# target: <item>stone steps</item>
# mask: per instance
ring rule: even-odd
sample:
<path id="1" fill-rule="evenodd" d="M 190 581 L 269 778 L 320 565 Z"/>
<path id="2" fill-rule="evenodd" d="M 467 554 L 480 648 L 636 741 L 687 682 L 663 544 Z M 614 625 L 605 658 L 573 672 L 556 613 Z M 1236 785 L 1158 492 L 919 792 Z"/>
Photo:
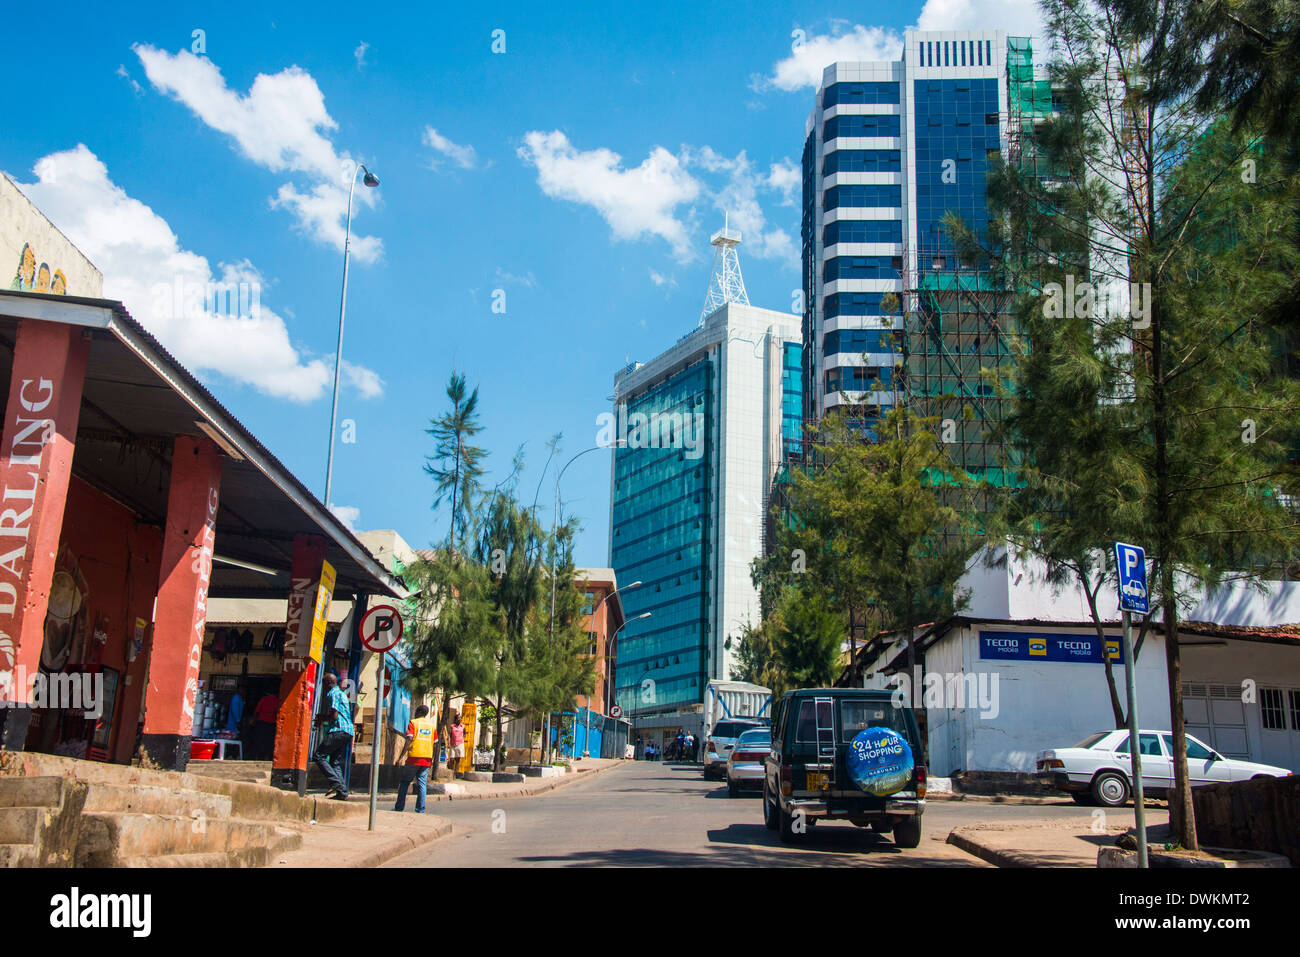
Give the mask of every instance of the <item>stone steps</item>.
<path id="1" fill-rule="evenodd" d="M 0 777 L 0 867 L 55 867 L 71 865 L 82 811 L 87 795 L 86 784 L 51 775 L 12 778 Z"/>
<path id="2" fill-rule="evenodd" d="M 206 817 L 230 817 L 232 812 L 232 798 L 228 795 L 146 785 L 130 786 L 98 783 L 90 786 L 84 810 L 88 812 L 110 812 L 141 813 L 188 816 L 197 811 Z"/>
<path id="3" fill-rule="evenodd" d="M 263 866 L 271 853 L 301 844 L 301 834 L 266 822 L 226 818 L 207 818 L 199 814 L 177 815 L 124 812 L 99 812 L 83 815 L 81 838 L 77 850 L 77 865 L 89 867 L 121 867 L 136 862 L 200 854 L 219 854 L 227 861 L 226 866 Z"/>

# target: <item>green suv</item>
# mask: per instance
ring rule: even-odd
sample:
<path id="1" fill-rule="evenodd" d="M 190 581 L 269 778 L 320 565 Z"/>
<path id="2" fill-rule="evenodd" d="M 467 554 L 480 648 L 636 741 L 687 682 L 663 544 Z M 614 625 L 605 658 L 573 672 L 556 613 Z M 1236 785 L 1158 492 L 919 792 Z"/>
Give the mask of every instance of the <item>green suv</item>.
<path id="1" fill-rule="evenodd" d="M 779 830 L 782 842 L 793 841 L 818 819 L 845 820 L 885 835 L 892 832 L 896 846 L 916 849 L 920 840 L 926 781 L 920 738 L 911 707 L 895 707 L 890 691 L 848 689 L 803 689 L 787 692 L 777 705 L 772 718 L 771 748 L 764 765 L 763 796 L 764 822 L 769 829 Z"/>

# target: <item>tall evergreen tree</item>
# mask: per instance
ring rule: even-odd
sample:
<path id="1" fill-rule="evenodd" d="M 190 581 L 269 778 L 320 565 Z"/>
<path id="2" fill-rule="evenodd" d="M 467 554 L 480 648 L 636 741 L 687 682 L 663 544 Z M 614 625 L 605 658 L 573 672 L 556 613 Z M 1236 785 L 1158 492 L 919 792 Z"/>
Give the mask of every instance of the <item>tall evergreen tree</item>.
<path id="1" fill-rule="evenodd" d="M 1019 404 L 1011 424 L 1032 460 L 1022 517 L 1046 526 L 1044 537 L 1067 554 L 1083 555 L 1089 537 L 1099 549 L 1118 536 L 1148 547 L 1153 602 L 1164 636 L 1175 757 L 1170 823 L 1179 844 L 1197 847 L 1187 769 L 1178 624 L 1181 608 L 1228 572 L 1259 576 L 1294 551 L 1296 518 L 1280 496 L 1294 482 L 1285 458 L 1300 400 L 1296 381 L 1277 377 L 1277 339 L 1264 316 L 1296 274 L 1296 178 L 1278 176 L 1278 155 L 1257 149 L 1257 130 L 1238 131 L 1202 112 L 1170 82 L 1168 50 L 1185 4 L 1162 0 L 1051 0 L 1044 4 L 1056 50 L 1050 68 L 1057 114 L 1036 129 L 1034 167 L 1004 170 L 994 196 L 1012 212 L 991 226 L 990 237 L 1010 288 L 1018 289 L 1027 347 L 1013 387 Z"/>
<path id="2" fill-rule="evenodd" d="M 458 534 L 462 541 L 467 537 L 472 526 L 476 497 L 479 493 L 486 450 L 472 444 L 473 437 L 483 430 L 478 418 L 478 389 L 468 390 L 464 374 L 454 372 L 450 377 L 445 392 L 452 406 L 448 411 L 430 421 L 430 427 L 426 431 L 435 441 L 434 453 L 425 460 L 424 471 L 434 479 L 435 495 L 432 505 L 435 509 L 445 502 L 450 502 L 448 548 L 455 553 Z"/>

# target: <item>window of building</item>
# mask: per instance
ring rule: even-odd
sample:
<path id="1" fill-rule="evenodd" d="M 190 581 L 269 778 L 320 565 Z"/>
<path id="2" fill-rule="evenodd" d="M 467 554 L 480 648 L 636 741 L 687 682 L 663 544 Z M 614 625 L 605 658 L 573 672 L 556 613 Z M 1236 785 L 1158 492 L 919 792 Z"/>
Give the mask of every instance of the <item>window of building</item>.
<path id="1" fill-rule="evenodd" d="M 1288 691 L 1290 711 L 1291 727 L 1294 730 L 1300 731 L 1300 690 L 1292 689 Z"/>
<path id="2" fill-rule="evenodd" d="M 1286 730 L 1286 720 L 1283 708 L 1283 697 L 1282 690 L 1277 688 L 1261 688 L 1260 693 L 1260 705 L 1263 729 L 1272 730 Z"/>

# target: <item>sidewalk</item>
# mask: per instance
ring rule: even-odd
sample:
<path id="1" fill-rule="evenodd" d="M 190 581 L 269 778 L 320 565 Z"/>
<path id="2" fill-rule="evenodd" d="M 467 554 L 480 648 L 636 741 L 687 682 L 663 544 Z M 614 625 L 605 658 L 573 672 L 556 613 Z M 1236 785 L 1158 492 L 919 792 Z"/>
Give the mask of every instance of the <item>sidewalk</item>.
<path id="1" fill-rule="evenodd" d="M 1132 812 L 1115 811 L 1110 814 L 1113 824 L 1100 817 L 1037 823 L 981 823 L 954 828 L 946 842 L 998 867 L 1097 867 L 1099 848 L 1114 845 L 1116 839 L 1131 829 Z M 1167 822 L 1167 810 L 1147 807 L 1148 831 Z"/>
<path id="2" fill-rule="evenodd" d="M 375 867 L 406 852 L 452 833 L 451 822 L 434 814 L 432 805 L 437 801 L 515 798 L 546 792 L 626 764 L 620 759 L 587 759 L 578 761 L 579 770 L 548 778 L 531 778 L 519 783 L 502 783 L 463 781 L 448 782 L 457 788 L 452 794 L 427 794 L 428 813 L 414 814 L 414 794 L 408 790 L 406 812 L 392 811 L 396 791 L 379 791 L 375 832 L 368 831 L 368 814 L 361 814 L 341 822 L 317 823 L 303 827 L 303 843 L 300 848 L 282 854 L 267 866 L 274 868 L 301 868 L 324 867 L 361 868 Z M 368 807 L 368 792 L 354 791 L 347 804 Z"/>

